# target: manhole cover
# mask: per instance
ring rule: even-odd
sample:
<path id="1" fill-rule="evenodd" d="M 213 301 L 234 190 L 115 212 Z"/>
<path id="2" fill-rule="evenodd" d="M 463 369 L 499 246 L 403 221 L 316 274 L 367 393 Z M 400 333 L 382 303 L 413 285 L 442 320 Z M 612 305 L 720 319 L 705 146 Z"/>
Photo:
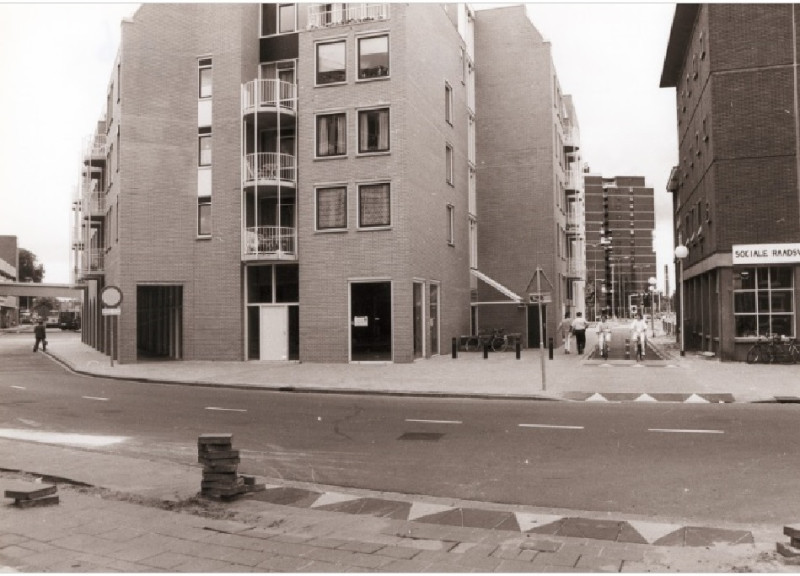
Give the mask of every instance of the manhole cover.
<path id="1" fill-rule="evenodd" d="M 445 435 L 443 433 L 423 432 L 407 432 L 402 435 L 397 439 L 401 440 L 422 441 L 437 441 Z"/>

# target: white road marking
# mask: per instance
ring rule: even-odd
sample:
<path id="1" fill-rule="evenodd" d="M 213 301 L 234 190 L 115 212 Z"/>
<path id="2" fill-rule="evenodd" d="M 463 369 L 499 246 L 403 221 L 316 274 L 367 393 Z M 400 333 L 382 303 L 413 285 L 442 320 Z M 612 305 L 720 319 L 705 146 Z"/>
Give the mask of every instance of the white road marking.
<path id="1" fill-rule="evenodd" d="M 406 419 L 405 422 L 429 423 L 440 424 L 461 424 L 464 422 L 460 421 L 436 420 L 414 419 Z"/>
<path id="2" fill-rule="evenodd" d="M 205 410 L 220 411 L 242 412 L 247 412 L 247 410 L 245 409 L 223 408 L 224 407 L 206 407 Z"/>
<path id="3" fill-rule="evenodd" d="M 53 433 L 41 431 L 37 431 L 13 429 L 0 429 L 0 437 L 5 438 L 30 441 L 51 444 L 60 444 L 87 447 L 97 447 L 120 443 L 125 441 L 128 437 L 64 433 Z"/>
<path id="4" fill-rule="evenodd" d="M 722 430 L 718 430 L 690 429 L 648 429 L 648 431 L 654 432 L 677 433 L 685 433 L 708 434 L 722 434 L 726 433 Z"/>
<path id="5" fill-rule="evenodd" d="M 518 424 L 519 427 L 534 428 L 560 429 L 582 430 L 585 428 L 582 426 L 556 425 L 537 424 Z"/>
<path id="6" fill-rule="evenodd" d="M 26 387 L 14 385 L 10 386 L 10 387 L 14 389 L 25 390 L 26 388 Z"/>
<path id="7" fill-rule="evenodd" d="M 100 397 L 86 396 L 82 396 L 83 399 L 93 400 L 100 401 L 108 401 L 109 399 L 110 398 Z"/>

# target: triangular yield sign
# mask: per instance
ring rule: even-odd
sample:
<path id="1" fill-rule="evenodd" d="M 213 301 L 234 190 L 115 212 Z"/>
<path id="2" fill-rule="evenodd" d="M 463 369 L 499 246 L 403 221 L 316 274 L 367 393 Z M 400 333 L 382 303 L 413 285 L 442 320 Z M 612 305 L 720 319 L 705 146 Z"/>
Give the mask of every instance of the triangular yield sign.
<path id="1" fill-rule="evenodd" d="M 586 399 L 586 401 L 591 401 L 598 402 L 596 401 L 605 402 L 609 401 L 605 398 L 605 397 L 598 393 L 594 393 L 593 395 Z"/>
<path id="2" fill-rule="evenodd" d="M 648 394 L 644 393 L 638 397 L 633 401 L 640 402 L 657 402 L 657 400 Z"/>
<path id="3" fill-rule="evenodd" d="M 690 397 L 685 400 L 685 403 L 709 403 L 709 401 L 701 397 L 696 394 L 692 394 Z"/>

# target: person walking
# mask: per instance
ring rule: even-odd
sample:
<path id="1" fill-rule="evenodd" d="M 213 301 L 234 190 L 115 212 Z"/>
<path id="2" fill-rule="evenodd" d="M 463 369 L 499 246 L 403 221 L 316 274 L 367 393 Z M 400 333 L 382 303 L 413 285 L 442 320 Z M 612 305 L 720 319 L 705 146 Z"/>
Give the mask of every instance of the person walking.
<path id="1" fill-rule="evenodd" d="M 40 319 L 34 329 L 35 343 L 33 348 L 33 352 L 37 352 L 40 343 L 41 343 L 43 351 L 46 351 L 47 342 L 46 337 L 46 330 L 43 321 Z"/>
<path id="2" fill-rule="evenodd" d="M 572 323 L 572 331 L 575 336 L 577 349 L 577 354 L 583 354 L 586 342 L 586 337 L 585 335 L 588 324 L 582 316 L 582 312 L 577 312 L 575 320 Z"/>
<path id="3" fill-rule="evenodd" d="M 572 321 L 570 318 L 570 313 L 567 311 L 564 318 L 561 323 L 560 326 L 561 333 L 564 344 L 564 354 L 570 354 L 570 344 L 572 329 Z"/>

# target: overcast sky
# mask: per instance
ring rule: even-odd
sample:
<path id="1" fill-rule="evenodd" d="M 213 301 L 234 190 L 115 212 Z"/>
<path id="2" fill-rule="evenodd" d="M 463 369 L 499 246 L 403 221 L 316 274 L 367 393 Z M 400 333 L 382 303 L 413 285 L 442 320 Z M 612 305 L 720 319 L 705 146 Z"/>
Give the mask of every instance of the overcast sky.
<path id="1" fill-rule="evenodd" d="M 134 13 L 137 4 L 0 4 L 0 230 L 0 235 L 17 235 L 19 246 L 33 251 L 46 268 L 45 282 L 65 283 L 70 281 L 70 204 L 80 178 L 80 165 L 85 142 L 103 113 L 108 82 L 119 45 L 120 19 Z M 669 174 L 678 157 L 674 89 L 659 89 L 659 82 L 674 9 L 674 4 L 635 3 L 625 4 L 528 4 L 530 18 L 551 46 L 563 93 L 572 94 L 581 130 L 581 154 L 593 173 L 605 176 L 641 175 L 656 192 L 656 247 L 659 289 L 664 290 L 664 266 L 670 264 L 670 292 L 674 290 L 672 263 L 671 199 L 665 188 Z"/>

